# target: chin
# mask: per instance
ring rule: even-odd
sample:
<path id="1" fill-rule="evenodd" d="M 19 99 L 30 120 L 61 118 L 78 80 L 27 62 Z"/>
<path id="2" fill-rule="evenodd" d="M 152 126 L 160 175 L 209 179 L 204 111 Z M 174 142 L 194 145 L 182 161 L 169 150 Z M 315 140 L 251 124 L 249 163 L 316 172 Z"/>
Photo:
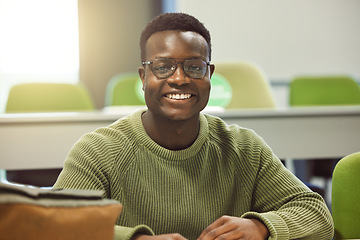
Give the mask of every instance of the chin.
<path id="1" fill-rule="evenodd" d="M 193 119 L 199 117 L 199 113 L 205 108 L 206 104 L 202 104 L 200 107 L 200 105 L 196 106 L 194 105 L 190 107 L 191 106 L 185 106 L 176 108 L 176 107 L 165 105 L 148 106 L 148 108 L 152 113 L 158 117 L 169 120 L 174 121 L 184 121 Z"/>
<path id="2" fill-rule="evenodd" d="M 184 109 L 171 109 L 173 110 L 168 110 L 164 112 L 165 114 L 164 118 L 165 117 L 170 120 L 177 121 L 185 121 L 199 116 L 199 112 L 201 111 L 193 111 L 195 110 L 188 111 L 184 111 Z"/>
<path id="3" fill-rule="evenodd" d="M 190 119 L 193 118 L 198 115 L 198 113 L 196 114 L 189 115 L 179 114 L 169 114 L 166 116 L 169 120 L 178 121 L 185 121 Z"/>

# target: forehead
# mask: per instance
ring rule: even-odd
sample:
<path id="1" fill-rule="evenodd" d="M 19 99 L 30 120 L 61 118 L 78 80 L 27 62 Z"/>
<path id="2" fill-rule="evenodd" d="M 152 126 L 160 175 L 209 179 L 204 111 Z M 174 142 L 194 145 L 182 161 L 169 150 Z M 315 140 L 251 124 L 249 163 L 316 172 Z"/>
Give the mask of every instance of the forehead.
<path id="1" fill-rule="evenodd" d="M 198 33 L 189 31 L 184 31 L 171 30 L 165 31 L 157 32 L 150 36 L 150 37 L 146 43 L 146 53 L 147 59 L 152 59 L 157 57 L 180 58 L 184 58 L 199 57 L 208 60 L 209 50 L 208 45 L 205 39 Z"/>

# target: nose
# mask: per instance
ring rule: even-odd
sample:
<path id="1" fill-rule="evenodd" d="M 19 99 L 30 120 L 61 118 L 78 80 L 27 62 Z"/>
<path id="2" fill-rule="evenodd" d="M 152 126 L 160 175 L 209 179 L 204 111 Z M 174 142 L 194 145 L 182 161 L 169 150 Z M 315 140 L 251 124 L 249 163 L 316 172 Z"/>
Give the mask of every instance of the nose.
<path id="1" fill-rule="evenodd" d="M 168 78 L 168 82 L 170 83 L 179 85 L 179 86 L 184 84 L 188 84 L 190 81 L 189 76 L 188 78 L 185 74 L 181 63 L 176 63 L 177 65 L 174 74 L 170 77 Z"/>

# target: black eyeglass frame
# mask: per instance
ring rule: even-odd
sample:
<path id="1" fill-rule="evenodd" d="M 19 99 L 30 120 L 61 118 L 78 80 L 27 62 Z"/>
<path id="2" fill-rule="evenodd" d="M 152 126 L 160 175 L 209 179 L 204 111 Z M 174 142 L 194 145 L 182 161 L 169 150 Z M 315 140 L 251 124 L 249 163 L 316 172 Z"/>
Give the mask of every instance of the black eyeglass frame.
<path id="1" fill-rule="evenodd" d="M 149 61 L 143 61 L 142 63 L 144 66 L 148 64 L 153 74 L 159 79 L 165 79 L 171 77 L 175 72 L 177 70 L 178 64 L 182 64 L 182 68 L 185 75 L 190 78 L 196 79 L 200 79 L 204 77 L 208 71 L 208 66 L 210 66 L 210 61 L 206 61 L 200 58 L 193 58 L 183 59 L 183 61 L 177 61 L 173 58 L 156 58 L 156 59 Z M 183 63 L 190 60 L 201 60 L 202 62 L 206 64 L 206 70 L 202 76 L 198 77 L 196 77 L 190 76 L 184 68 L 185 64 Z M 170 60 L 176 63 L 170 67 L 174 69 L 173 70 L 168 72 L 172 74 L 170 74 L 163 77 L 159 77 L 157 73 L 154 70 L 152 66 L 153 66 L 153 62 L 156 60 L 160 60 L 163 59 Z M 175 67 L 175 68 L 172 67 L 176 66 Z"/>

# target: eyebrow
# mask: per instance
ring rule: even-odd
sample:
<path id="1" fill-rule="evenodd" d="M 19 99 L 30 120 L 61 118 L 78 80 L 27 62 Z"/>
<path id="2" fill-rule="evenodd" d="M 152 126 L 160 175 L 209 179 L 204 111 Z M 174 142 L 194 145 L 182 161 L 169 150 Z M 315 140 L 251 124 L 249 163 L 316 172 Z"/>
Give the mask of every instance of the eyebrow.
<path id="1" fill-rule="evenodd" d="M 156 57 L 153 59 L 165 59 L 180 60 L 187 60 L 196 59 L 200 59 L 206 62 L 210 62 L 209 61 L 200 56 L 196 57 L 183 58 L 179 58 L 163 57 Z"/>

